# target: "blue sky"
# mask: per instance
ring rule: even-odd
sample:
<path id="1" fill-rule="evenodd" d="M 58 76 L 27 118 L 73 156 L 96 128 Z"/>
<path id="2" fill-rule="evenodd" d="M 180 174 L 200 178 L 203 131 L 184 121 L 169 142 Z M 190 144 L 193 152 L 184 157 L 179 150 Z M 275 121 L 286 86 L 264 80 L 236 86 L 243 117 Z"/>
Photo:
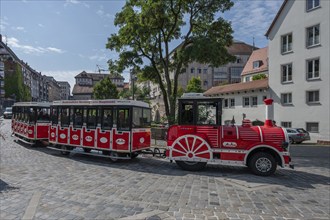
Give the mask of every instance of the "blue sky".
<path id="1" fill-rule="evenodd" d="M 17 55 L 21 59 L 28 63 L 31 67 L 45 75 L 52 75 L 56 80 L 63 81 L 67 81 L 73 86 L 75 81 L 73 77 L 83 70 L 90 72 L 97 72 L 97 65 L 104 69 L 107 69 L 107 60 L 116 58 L 118 54 L 104 48 L 107 42 L 107 38 L 118 30 L 113 24 L 115 14 L 120 11 L 125 2 L 120 0 L 98 0 L 90 1 L 68 0 L 33 0 L 0 0 L 0 32 L 3 36 L 3 40 Z M 226 12 L 224 16 L 227 20 L 231 21 L 234 32 L 235 39 L 252 45 L 254 36 L 256 46 L 261 48 L 267 46 L 267 40 L 264 35 L 271 23 L 283 1 L 281 0 L 234 0 L 235 4 L 230 11 Z M 128 73 L 126 72 L 124 76 L 128 82 Z"/>

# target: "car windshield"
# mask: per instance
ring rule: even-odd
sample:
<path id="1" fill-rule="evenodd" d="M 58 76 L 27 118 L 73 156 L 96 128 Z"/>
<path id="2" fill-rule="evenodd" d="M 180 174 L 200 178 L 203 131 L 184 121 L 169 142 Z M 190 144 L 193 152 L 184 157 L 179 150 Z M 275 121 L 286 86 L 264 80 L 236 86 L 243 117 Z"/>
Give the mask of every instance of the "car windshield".
<path id="1" fill-rule="evenodd" d="M 6 108 L 5 111 L 8 112 L 12 112 L 12 108 Z"/>
<path id="2" fill-rule="evenodd" d="M 301 128 L 300 128 L 296 130 L 300 133 L 307 133 L 307 131 Z"/>

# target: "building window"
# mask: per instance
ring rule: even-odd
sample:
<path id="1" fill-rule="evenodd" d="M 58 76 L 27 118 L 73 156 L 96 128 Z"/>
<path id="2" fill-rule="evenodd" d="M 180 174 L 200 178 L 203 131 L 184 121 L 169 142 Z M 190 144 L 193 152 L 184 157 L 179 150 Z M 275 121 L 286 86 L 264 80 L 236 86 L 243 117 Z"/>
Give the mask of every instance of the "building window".
<path id="1" fill-rule="evenodd" d="M 308 104 L 312 104 L 319 103 L 320 100 L 319 95 L 319 91 L 317 90 L 313 91 L 307 91 L 306 94 L 307 98 L 307 102 Z"/>
<path id="2" fill-rule="evenodd" d="M 306 7 L 307 11 L 311 10 L 315 8 L 318 8 L 320 5 L 320 0 L 306 0 Z"/>
<path id="3" fill-rule="evenodd" d="M 250 105 L 250 101 L 249 97 L 243 97 L 243 107 L 248 107 Z"/>
<path id="4" fill-rule="evenodd" d="M 292 104 L 292 93 L 284 93 L 282 94 L 281 95 L 281 101 L 282 105 L 288 105 Z"/>
<path id="5" fill-rule="evenodd" d="M 292 122 L 284 121 L 281 122 L 281 127 L 288 128 L 292 128 Z"/>
<path id="6" fill-rule="evenodd" d="M 194 70 L 196 69 L 192 68 L 191 69 L 191 73 L 194 73 Z"/>
<path id="7" fill-rule="evenodd" d="M 251 97 L 252 102 L 251 105 L 252 106 L 257 106 L 258 102 L 257 96 L 253 97 Z"/>
<path id="8" fill-rule="evenodd" d="M 292 64 L 285 64 L 287 65 L 283 65 L 281 66 L 282 74 L 282 83 L 292 82 Z"/>
<path id="9" fill-rule="evenodd" d="M 317 122 L 306 122 L 306 129 L 308 132 L 315 133 L 319 133 L 319 123 Z"/>
<path id="10" fill-rule="evenodd" d="M 267 96 L 263 96 L 263 100 L 267 99 Z"/>
<path id="11" fill-rule="evenodd" d="M 256 60 L 258 61 L 254 61 L 253 64 L 253 69 L 259 68 L 261 65 L 262 61 L 260 60 Z"/>
<path id="12" fill-rule="evenodd" d="M 242 59 L 238 57 L 236 59 L 236 63 L 242 63 Z"/>
<path id="13" fill-rule="evenodd" d="M 292 50 L 292 34 L 288 34 L 281 37 L 281 49 L 282 47 L 281 52 L 284 53 L 291 52 Z"/>
<path id="14" fill-rule="evenodd" d="M 236 99 L 232 98 L 230 100 L 230 106 L 231 108 L 235 107 L 235 100 Z"/>
<path id="15" fill-rule="evenodd" d="M 203 73 L 206 74 L 208 73 L 208 69 L 204 68 L 206 69 L 203 69 Z"/>
<path id="16" fill-rule="evenodd" d="M 204 86 L 208 86 L 208 81 L 206 79 L 204 82 Z"/>
<path id="17" fill-rule="evenodd" d="M 224 99 L 224 108 L 228 108 L 228 99 Z"/>
<path id="18" fill-rule="evenodd" d="M 240 78 L 243 68 L 244 67 L 231 67 L 230 70 L 231 77 Z"/>
<path id="19" fill-rule="evenodd" d="M 309 60 L 307 60 L 307 79 L 318 79 L 319 77 L 319 58 L 315 59 Z"/>
<path id="20" fill-rule="evenodd" d="M 201 68 L 199 68 L 197 69 L 199 74 L 203 73 L 202 72 Z"/>
<path id="21" fill-rule="evenodd" d="M 251 81 L 251 76 L 247 76 L 246 78 L 245 76 L 245 82 L 247 82 Z"/>
<path id="22" fill-rule="evenodd" d="M 320 43 L 320 29 L 319 25 L 315 25 L 315 26 L 310 27 L 306 29 L 307 31 L 307 47 L 309 47 L 317 45 L 321 44 Z"/>

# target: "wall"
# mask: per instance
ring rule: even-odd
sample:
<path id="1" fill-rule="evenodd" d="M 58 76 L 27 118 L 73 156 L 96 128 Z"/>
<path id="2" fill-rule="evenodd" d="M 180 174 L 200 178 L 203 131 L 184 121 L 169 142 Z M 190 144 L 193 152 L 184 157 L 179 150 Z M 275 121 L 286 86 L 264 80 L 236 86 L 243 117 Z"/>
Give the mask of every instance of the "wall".
<path id="1" fill-rule="evenodd" d="M 329 135 L 330 131 L 329 126 L 330 116 L 329 109 L 329 59 L 330 55 L 329 42 L 330 37 L 329 32 L 329 26 L 330 1 L 325 0 L 321 2 L 321 7 L 306 13 L 306 1 L 288 1 L 285 7 L 274 26 L 269 34 L 269 84 L 272 89 L 271 96 L 275 102 L 274 109 L 276 121 L 292 121 L 292 127 L 297 127 L 306 128 L 306 122 L 319 122 L 319 133 L 311 133 L 312 140 L 330 140 Z M 306 81 L 306 59 L 320 57 L 320 80 Z M 320 23 L 320 45 L 312 48 L 306 48 L 306 28 Z M 293 82 L 288 84 L 281 84 L 281 64 L 292 63 L 293 67 Z M 293 52 L 283 55 L 281 53 L 281 36 L 292 32 L 293 40 Z M 306 103 L 306 90 L 320 90 L 320 104 L 316 105 L 310 105 Z M 292 93 L 292 105 L 287 106 L 281 105 L 281 93 L 286 93 L 288 92 Z"/>

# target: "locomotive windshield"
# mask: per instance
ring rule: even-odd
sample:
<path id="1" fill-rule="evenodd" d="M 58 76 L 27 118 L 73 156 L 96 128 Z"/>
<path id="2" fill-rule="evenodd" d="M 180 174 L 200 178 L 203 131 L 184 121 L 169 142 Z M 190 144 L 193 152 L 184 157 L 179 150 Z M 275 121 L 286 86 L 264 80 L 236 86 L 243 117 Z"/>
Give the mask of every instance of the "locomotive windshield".
<path id="1" fill-rule="evenodd" d="M 178 124 L 181 125 L 221 125 L 221 98 L 212 98 L 201 96 L 203 97 L 192 97 L 190 96 L 179 99 L 179 105 Z"/>

